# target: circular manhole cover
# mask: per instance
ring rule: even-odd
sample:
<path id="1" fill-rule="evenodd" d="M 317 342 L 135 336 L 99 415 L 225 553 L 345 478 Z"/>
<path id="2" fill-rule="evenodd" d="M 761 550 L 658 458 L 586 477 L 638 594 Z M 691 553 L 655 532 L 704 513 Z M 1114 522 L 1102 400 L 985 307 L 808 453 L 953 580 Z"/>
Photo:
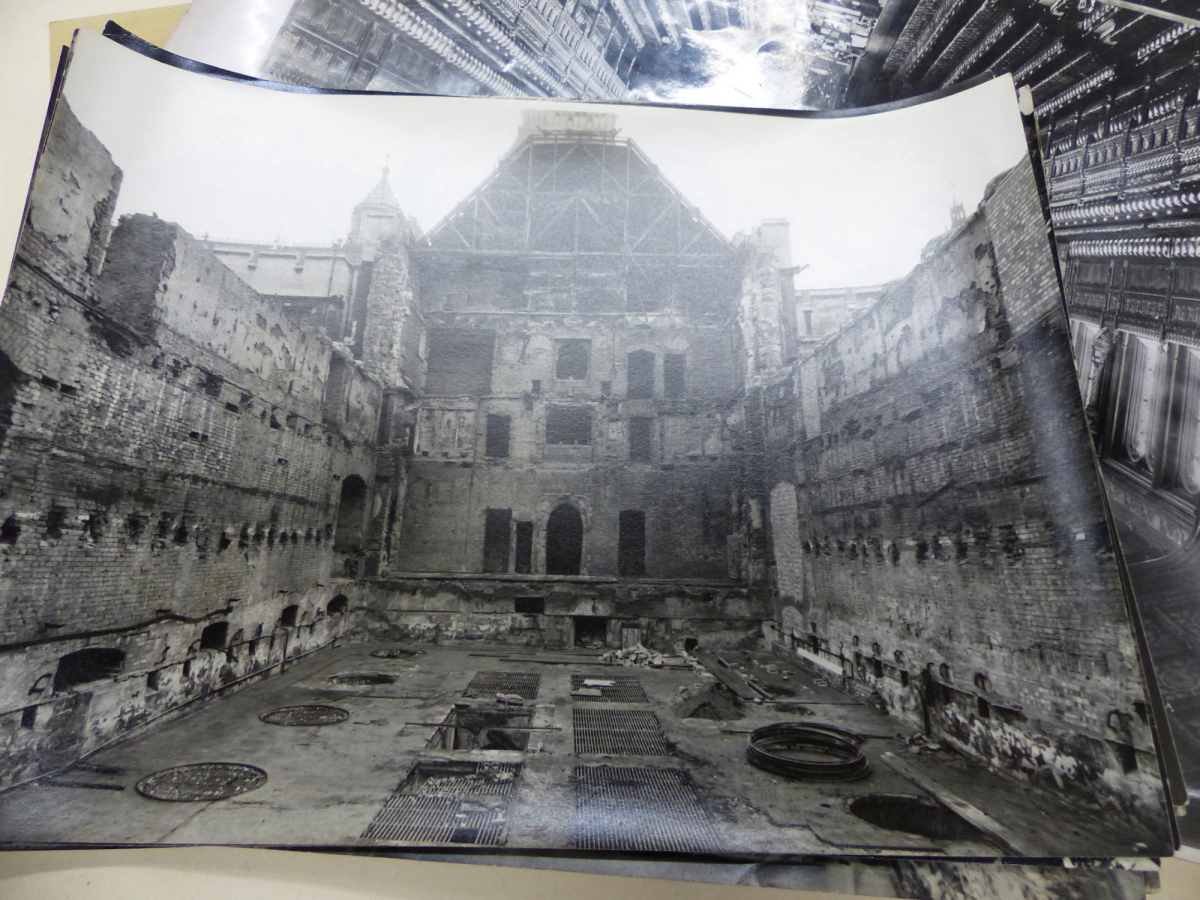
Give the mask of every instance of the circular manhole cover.
<path id="1" fill-rule="evenodd" d="M 426 651 L 400 648 L 388 648 L 371 651 L 370 656 L 377 658 L 388 659 L 405 659 L 423 655 Z"/>
<path id="2" fill-rule="evenodd" d="M 136 789 L 138 793 L 151 799 L 173 802 L 193 802 L 226 799 L 261 787 L 267 780 L 267 772 L 251 765 L 228 763 L 201 763 L 172 768 L 155 773 L 137 783 Z"/>
<path id="3" fill-rule="evenodd" d="M 356 686 L 381 685 L 395 683 L 396 677 L 380 673 L 342 673 L 328 678 L 329 683 L 337 685 Z"/>
<path id="4" fill-rule="evenodd" d="M 349 718 L 349 711 L 337 707 L 320 705 L 300 705 L 276 709 L 260 714 L 260 720 L 269 724 L 284 726 L 320 726 L 337 724 Z"/>

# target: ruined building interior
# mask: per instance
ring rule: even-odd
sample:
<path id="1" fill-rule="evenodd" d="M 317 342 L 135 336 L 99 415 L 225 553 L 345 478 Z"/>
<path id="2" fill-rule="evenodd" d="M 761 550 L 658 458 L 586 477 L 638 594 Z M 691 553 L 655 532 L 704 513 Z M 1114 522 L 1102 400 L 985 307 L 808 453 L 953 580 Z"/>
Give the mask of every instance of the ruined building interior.
<path id="1" fill-rule="evenodd" d="M 1171 711 L 1171 726 L 1189 787 L 1200 787 L 1200 627 L 1195 608 L 1195 584 L 1200 572 L 1200 363 L 1200 102 L 1200 22 L 1194 2 L 1160 2 L 1137 9 L 1101 2 L 1043 4 L 1028 0 L 976 3 L 953 0 L 922 0 L 893 4 L 851 77 L 846 104 L 882 102 L 954 85 L 981 74 L 1009 72 L 1031 91 L 1082 390 L 1105 480 L 1163 694 Z M 1188 844 L 1200 844 L 1200 801 L 1193 798 L 1180 824 Z"/>
<path id="2" fill-rule="evenodd" d="M 526 112 L 514 146 L 485 181 L 427 234 L 405 216 L 388 174 L 354 210 L 347 240 L 326 248 L 206 241 L 152 214 L 111 215 L 122 183 L 120 164 L 61 101 L 49 132 L 0 318 L 0 560 L 0 838 L 9 841 L 496 846 L 627 851 L 1099 856 L 1163 853 L 1170 843 L 1154 737 L 1090 452 L 1032 171 L 1025 163 L 993 180 L 981 204 L 928 246 L 919 265 L 820 341 L 798 321 L 786 222 L 772 221 L 736 240 L 719 233 L 605 112 Z M 871 774 L 831 785 L 781 780 L 744 762 L 749 730 L 802 717 L 855 735 Z M 652 664 L 630 670 L 612 664 L 619 650 Z"/>

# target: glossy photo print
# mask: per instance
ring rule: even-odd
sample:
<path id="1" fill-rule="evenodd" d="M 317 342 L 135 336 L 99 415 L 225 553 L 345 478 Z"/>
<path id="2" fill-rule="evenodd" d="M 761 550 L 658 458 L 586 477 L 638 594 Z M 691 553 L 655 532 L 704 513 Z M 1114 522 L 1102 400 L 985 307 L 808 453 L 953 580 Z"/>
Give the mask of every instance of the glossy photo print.
<path id="1" fill-rule="evenodd" d="M 1 839 L 10 845 L 204 844 L 664 856 L 1022 858 L 1163 856 L 1173 842 L 1146 686 L 1096 469 L 1044 218 L 1011 79 L 889 113 L 829 120 L 521 99 L 310 95 L 278 92 L 181 71 L 81 33 L 49 125 L 0 316 L 0 416 Z"/>
<path id="2" fill-rule="evenodd" d="M 197 0 L 169 46 L 186 55 L 269 78 L 309 85 L 427 92 L 535 95 L 809 109 L 842 109 L 909 100 L 983 76 L 1010 73 L 1026 89 L 1039 129 L 1041 159 L 1093 436 L 1104 460 L 1103 473 L 1187 783 L 1200 795 L 1200 639 L 1194 587 L 1200 569 L 1197 461 L 1200 457 L 1199 281 L 1200 89 L 1193 60 L 1200 51 L 1200 12 L 1186 0 L 1147 0 L 1143 3 L 926 0 L 817 0 L 780 4 L 747 0 L 725 4 L 647 1 L 637 34 L 621 28 L 623 3 L 478 3 L 475 17 L 454 17 L 450 2 L 381 5 L 352 0 Z M 536 82 L 519 65 L 521 47 L 560 77 Z M 1179 820 L 1184 843 L 1200 847 L 1200 807 Z M 606 62 L 616 53 L 610 80 L 570 81 Z M 471 61 L 489 68 L 491 82 L 467 73 Z M 485 37 L 484 25 L 509 41 L 501 51 Z"/>

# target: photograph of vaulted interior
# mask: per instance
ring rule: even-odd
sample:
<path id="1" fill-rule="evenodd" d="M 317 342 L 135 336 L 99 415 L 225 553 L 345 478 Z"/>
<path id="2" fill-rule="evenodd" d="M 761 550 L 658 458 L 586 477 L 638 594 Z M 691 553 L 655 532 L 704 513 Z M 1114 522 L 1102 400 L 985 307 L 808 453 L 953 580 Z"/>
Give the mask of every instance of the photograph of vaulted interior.
<path id="1" fill-rule="evenodd" d="M 10 844 L 125 843 L 485 847 L 612 852 L 1082 856 L 1162 854 L 1171 842 L 1151 719 L 1095 471 L 1037 190 L 1029 163 L 995 165 L 972 208 L 950 204 L 915 261 L 825 335 L 811 334 L 795 291 L 792 229 L 832 215 L 823 209 L 726 234 L 706 204 L 676 188 L 644 117 L 670 113 L 672 126 L 774 131 L 790 167 L 789 135 L 824 123 L 721 114 L 430 98 L 374 98 L 454 123 L 502 111 L 510 142 L 426 233 L 407 211 L 422 182 L 397 163 L 353 206 L 348 233 L 325 245 L 211 238 L 121 199 L 142 177 L 98 138 L 97 95 L 132 108 L 126 86 L 85 71 L 68 80 L 47 135 L 0 318 L 1 426 L 0 840 Z M 130 82 L 205 80 L 134 57 Z M 260 89 L 225 83 L 203 89 L 252 109 Z M 783 169 L 765 172 L 750 204 L 772 211 L 769 184 L 786 191 Z M 133 54 L 85 37 L 75 63 Z M 854 270 L 882 250 L 840 235 Z M 716 186 L 743 161 L 699 160 Z M 993 97 L 1022 141 L 1010 84 Z M 170 168 L 170 182 L 203 198 L 206 182 Z"/>

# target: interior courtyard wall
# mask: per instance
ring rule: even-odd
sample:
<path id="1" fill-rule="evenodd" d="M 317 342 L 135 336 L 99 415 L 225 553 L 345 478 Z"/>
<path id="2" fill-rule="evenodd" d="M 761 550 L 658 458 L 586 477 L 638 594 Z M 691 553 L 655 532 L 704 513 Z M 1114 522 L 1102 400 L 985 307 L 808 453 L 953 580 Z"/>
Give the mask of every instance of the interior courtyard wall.
<path id="1" fill-rule="evenodd" d="M 880 698 L 889 708 L 980 758 L 1053 786 L 1134 808 L 1161 803 L 1157 764 L 1111 540 L 1082 433 L 1083 423 L 1047 247 L 1011 238 L 1042 219 L 1029 171 L 1022 166 L 992 184 L 979 213 L 928 248 L 917 270 L 887 288 L 879 302 L 800 362 L 795 378 L 780 382 L 776 404 L 796 418 L 795 477 L 776 485 L 772 494 L 780 621 L 803 656 L 841 668 L 846 687 Z M 796 525 L 800 544 L 787 540 L 793 490 L 798 498 Z"/>
<path id="2" fill-rule="evenodd" d="M 145 215 L 124 218 L 107 244 L 108 218 L 121 173 L 99 142 L 81 127 L 64 103 L 57 111 L 0 317 L 5 384 L 0 458 L 9 488 L 0 502 L 4 531 L 0 585 L 0 744 L 5 762 L 0 778 L 8 783 L 63 764 L 136 726 L 240 683 L 331 640 L 344 629 L 345 613 L 329 614 L 329 602 L 348 588 L 328 578 L 340 478 L 357 472 L 370 479 L 379 388 L 359 386 L 360 428 L 336 429 L 322 425 L 321 404 L 331 352 L 327 339 L 293 325 L 276 304 L 256 296 L 179 227 Z M 60 658 L 83 649 L 111 649 L 125 654 L 117 670 L 82 684 L 54 683 Z"/>

